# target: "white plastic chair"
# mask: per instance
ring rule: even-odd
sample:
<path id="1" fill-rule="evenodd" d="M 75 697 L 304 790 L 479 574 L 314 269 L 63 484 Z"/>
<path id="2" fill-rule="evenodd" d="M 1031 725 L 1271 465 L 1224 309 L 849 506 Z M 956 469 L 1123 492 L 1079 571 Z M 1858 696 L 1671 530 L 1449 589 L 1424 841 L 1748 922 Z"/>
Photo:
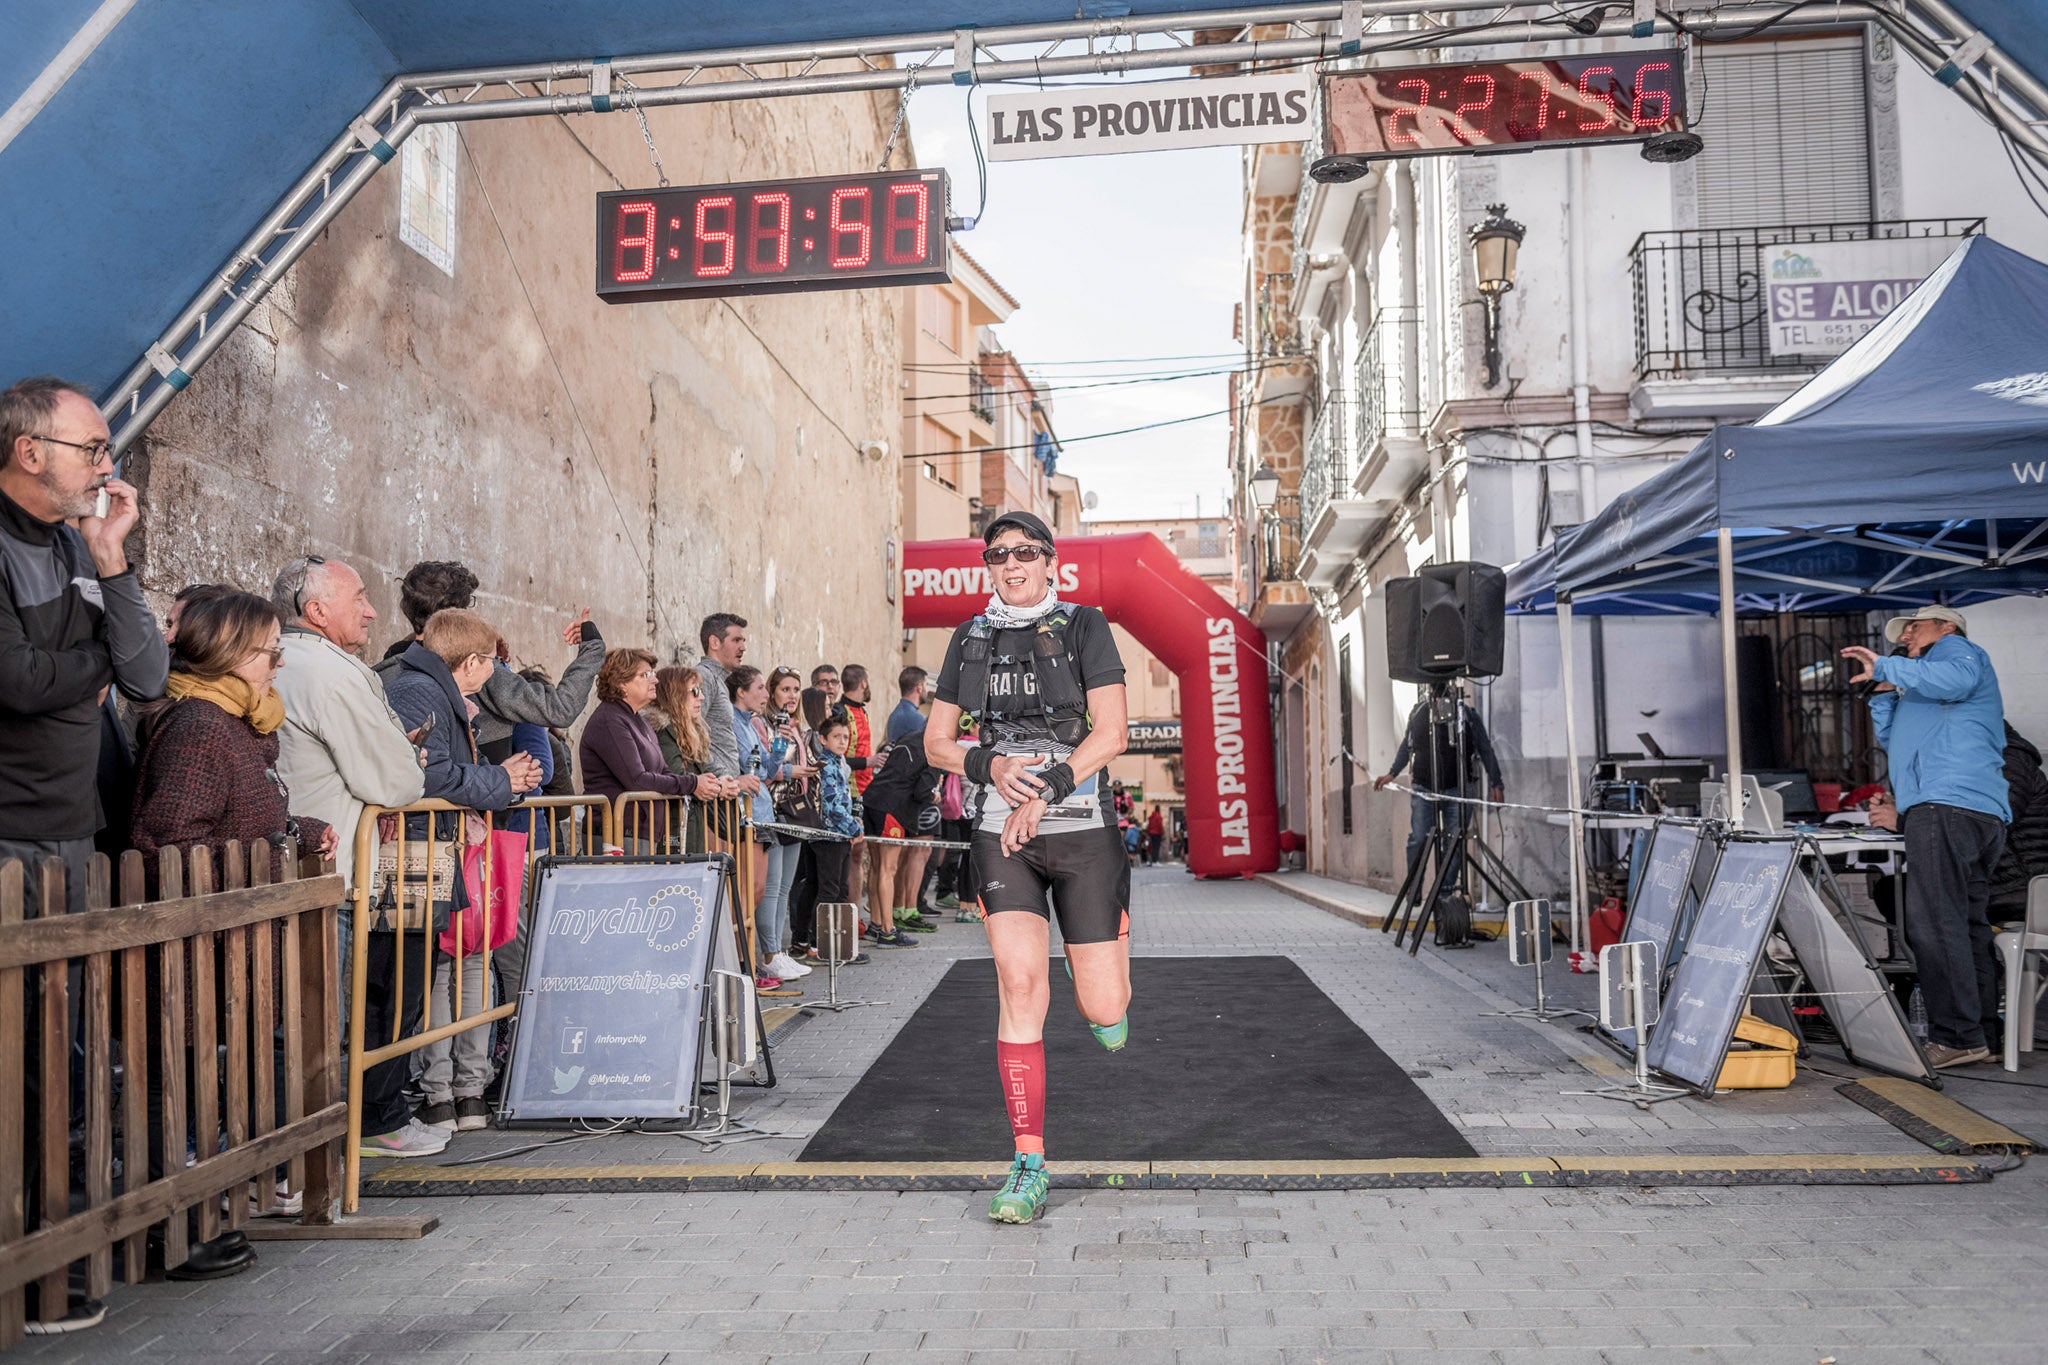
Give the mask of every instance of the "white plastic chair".
<path id="1" fill-rule="evenodd" d="M 2018 1071 L 2018 1053 L 2034 1049 L 2034 1027 L 2037 1003 L 2048 986 L 2043 980 L 2042 961 L 2048 953 L 2048 875 L 2033 877 L 2029 883 L 2024 930 L 1997 933 L 1993 942 L 2004 964 L 2005 994 L 2003 1064 L 2007 1071 Z"/>

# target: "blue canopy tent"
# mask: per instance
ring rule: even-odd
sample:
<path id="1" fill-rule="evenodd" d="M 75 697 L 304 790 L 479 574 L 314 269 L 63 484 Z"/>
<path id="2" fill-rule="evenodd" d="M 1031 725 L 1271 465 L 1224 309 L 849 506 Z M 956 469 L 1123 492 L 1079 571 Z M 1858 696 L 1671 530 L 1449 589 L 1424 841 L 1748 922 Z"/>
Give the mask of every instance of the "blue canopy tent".
<path id="1" fill-rule="evenodd" d="M 1901 304 L 1851 348 L 1753 426 L 1719 426 L 1677 462 L 1509 571 L 1508 602 L 1518 612 L 1556 611 L 1564 638 L 1565 704 L 1572 706 L 1570 623 L 1573 611 L 1720 614 L 1730 792 L 1743 789 L 1735 653 L 1736 616 L 1745 611 L 1888 609 L 2048 592 L 2048 266 L 1981 236 L 1968 239 Z M 1579 806 L 1577 737 L 1567 715 L 1571 805 Z M 1575 915 L 1582 875 L 1574 836 Z"/>

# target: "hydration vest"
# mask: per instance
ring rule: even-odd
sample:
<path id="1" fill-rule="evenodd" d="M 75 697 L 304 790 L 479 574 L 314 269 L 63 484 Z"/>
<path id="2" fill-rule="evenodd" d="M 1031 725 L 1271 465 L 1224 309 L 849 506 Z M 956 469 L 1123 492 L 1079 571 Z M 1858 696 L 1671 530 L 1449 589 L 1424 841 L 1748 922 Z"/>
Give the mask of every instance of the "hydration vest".
<path id="1" fill-rule="evenodd" d="M 1062 744 L 1077 745 L 1088 730 L 1086 695 L 1066 637 L 1073 618 L 1068 608 L 1060 607 L 1039 621 L 1032 639 L 1031 661 L 1038 697 L 1054 737 Z M 958 694 L 961 710 L 985 722 L 995 629 L 984 615 L 977 615 L 961 650 L 961 669 Z"/>

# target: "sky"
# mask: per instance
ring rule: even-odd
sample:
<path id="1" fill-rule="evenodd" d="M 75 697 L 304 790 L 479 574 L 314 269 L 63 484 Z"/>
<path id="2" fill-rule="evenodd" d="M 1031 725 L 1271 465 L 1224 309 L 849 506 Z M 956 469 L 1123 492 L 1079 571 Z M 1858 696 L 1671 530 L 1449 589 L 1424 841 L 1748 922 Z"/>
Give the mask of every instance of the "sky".
<path id="1" fill-rule="evenodd" d="M 1224 148 L 990 163 L 986 207 L 975 229 L 956 234 L 957 242 L 1021 305 L 997 335 L 1028 369 L 1051 383 L 1092 383 L 1144 374 L 1217 371 L 1201 377 L 1052 392 L 1054 428 L 1065 444 L 1059 467 L 1100 499 L 1089 520 L 1182 516 L 1223 511 L 1227 490 L 1228 421 L 1224 416 L 1100 440 L 1075 439 L 1228 408 L 1227 374 L 1242 349 L 1232 338 L 1233 307 L 1241 292 L 1241 149 Z M 908 127 L 919 164 L 949 170 L 956 213 L 973 215 L 980 189 L 966 118 L 967 92 L 943 85 L 919 90 L 910 101 Z M 973 100 L 984 143 L 988 129 L 984 93 Z M 1149 357 L 1207 357 L 1158 363 Z"/>

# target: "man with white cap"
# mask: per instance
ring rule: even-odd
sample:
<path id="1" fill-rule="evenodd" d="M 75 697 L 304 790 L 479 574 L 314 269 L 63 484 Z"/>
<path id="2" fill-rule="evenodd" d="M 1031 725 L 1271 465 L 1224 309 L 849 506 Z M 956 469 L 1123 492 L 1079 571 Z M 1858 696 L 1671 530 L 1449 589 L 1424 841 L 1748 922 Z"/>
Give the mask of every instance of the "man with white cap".
<path id="1" fill-rule="evenodd" d="M 1868 648 L 1849 647 L 1842 654 L 1862 665 L 1852 682 L 1877 680 L 1870 702 L 1877 737 L 1884 748 L 1906 844 L 1906 927 L 1929 1024 L 1928 1060 L 1938 1069 L 1989 1060 L 1987 1038 L 1997 1022 L 1998 980 L 1988 908 L 1991 875 L 2002 853 L 2011 813 L 2003 767 L 2004 722 L 2001 692 L 1988 654 L 1966 636 L 1966 618 L 1952 607 L 1922 607 L 1886 623 L 1886 640 L 1906 647 L 1908 657 L 1880 657 Z"/>

